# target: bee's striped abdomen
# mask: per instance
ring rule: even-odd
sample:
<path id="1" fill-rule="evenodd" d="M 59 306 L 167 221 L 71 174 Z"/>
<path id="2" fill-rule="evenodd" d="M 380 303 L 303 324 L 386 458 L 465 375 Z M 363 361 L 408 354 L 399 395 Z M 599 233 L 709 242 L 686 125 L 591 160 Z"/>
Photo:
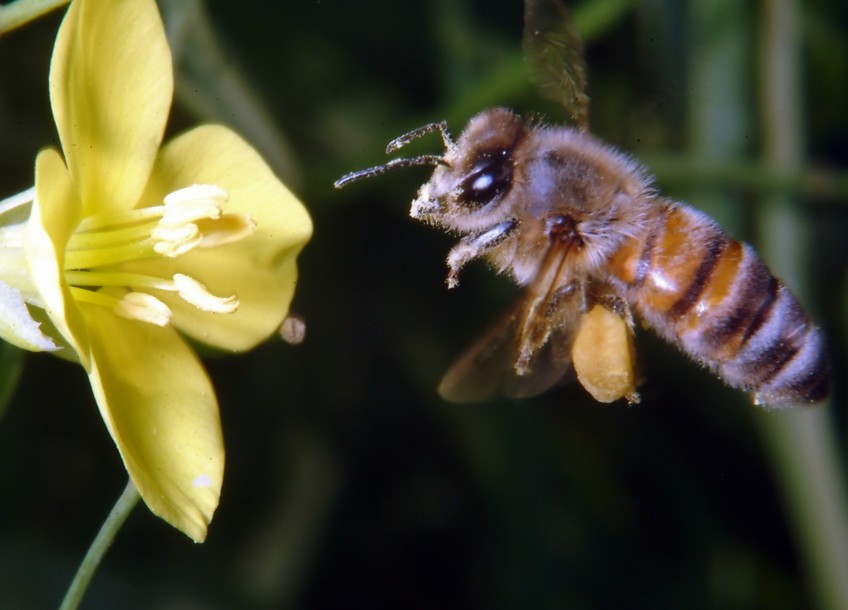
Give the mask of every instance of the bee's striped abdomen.
<path id="1" fill-rule="evenodd" d="M 627 241 L 612 258 L 611 267 L 636 311 L 664 337 L 677 344 L 691 356 L 716 370 L 727 383 L 753 392 L 756 403 L 774 406 L 817 401 L 826 397 L 829 390 L 829 369 L 822 337 L 791 292 L 772 275 L 750 246 L 734 241 L 712 220 L 694 209 L 671 203 L 663 203 L 662 213 L 644 239 Z"/>

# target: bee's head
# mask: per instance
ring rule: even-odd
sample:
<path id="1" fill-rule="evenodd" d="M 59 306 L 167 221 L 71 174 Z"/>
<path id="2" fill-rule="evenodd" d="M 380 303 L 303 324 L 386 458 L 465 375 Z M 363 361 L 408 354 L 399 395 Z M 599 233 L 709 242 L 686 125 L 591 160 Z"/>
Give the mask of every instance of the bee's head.
<path id="1" fill-rule="evenodd" d="M 426 125 L 394 139 L 387 147 L 387 155 L 432 131 L 439 131 L 445 146 L 444 154 L 394 159 L 382 165 L 349 173 L 335 182 L 336 189 L 355 181 L 376 176 L 397 168 L 432 164 L 435 168 L 431 178 L 420 188 L 409 214 L 414 218 L 460 231 L 469 231 L 487 224 L 491 215 L 513 187 L 515 159 L 514 152 L 527 133 L 527 127 L 520 117 L 506 109 L 496 108 L 481 112 L 470 120 L 457 142 L 452 141 L 445 121 Z"/>
<path id="2" fill-rule="evenodd" d="M 485 111 L 473 117 L 455 145 L 448 147 L 428 182 L 421 187 L 409 211 L 412 217 L 460 231 L 465 232 L 485 227 L 493 222 L 493 218 L 500 215 L 501 203 L 506 200 L 515 183 L 515 152 L 527 133 L 527 126 L 518 116 L 508 110 L 496 108 Z"/>

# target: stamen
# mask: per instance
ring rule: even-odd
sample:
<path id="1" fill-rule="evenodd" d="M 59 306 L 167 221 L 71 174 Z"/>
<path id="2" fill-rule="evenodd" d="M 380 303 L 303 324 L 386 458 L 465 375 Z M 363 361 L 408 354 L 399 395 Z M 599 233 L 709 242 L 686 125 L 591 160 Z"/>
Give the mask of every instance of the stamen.
<path id="1" fill-rule="evenodd" d="M 64 266 L 66 270 L 85 269 L 116 265 L 126 262 L 149 258 L 153 253 L 150 240 L 139 241 L 120 246 L 80 250 L 76 251 L 71 250 L 67 251 Z"/>
<path id="2" fill-rule="evenodd" d="M 161 225 L 175 226 L 207 218 L 218 219 L 222 213 L 221 207 L 228 199 L 228 193 L 216 185 L 194 185 L 168 194 L 164 199 L 165 211 L 160 222 Z"/>
<path id="3" fill-rule="evenodd" d="M 158 221 L 162 216 L 164 212 L 164 206 L 160 205 L 139 208 L 123 212 L 117 217 L 113 214 L 108 215 L 100 214 L 89 216 L 83 219 L 77 228 L 77 232 L 87 232 L 104 229 L 109 227 L 134 224 L 153 219 Z"/>
<path id="4" fill-rule="evenodd" d="M 172 192 L 165 196 L 163 201 L 166 206 L 170 206 L 186 202 L 202 202 L 207 200 L 211 200 L 220 204 L 226 202 L 229 198 L 228 192 L 216 185 L 210 184 L 195 184 Z"/>
<path id="5" fill-rule="evenodd" d="M 159 290 L 176 293 L 186 302 L 203 311 L 217 313 L 231 313 L 237 310 L 239 302 L 235 295 L 220 297 L 213 294 L 201 283 L 188 275 L 177 273 L 168 279 L 140 273 L 130 273 L 122 270 L 123 263 L 154 258 L 159 255 L 171 258 L 181 255 L 196 247 L 208 248 L 242 239 L 255 231 L 256 224 L 248 214 L 222 214 L 222 206 L 228 199 L 228 193 L 218 186 L 198 184 L 172 192 L 164 198 L 163 205 L 136 209 L 117 215 L 85 218 L 69 241 L 64 263 L 65 278 L 76 300 L 109 308 L 122 317 L 162 326 L 170 324 L 172 312 L 166 303 L 149 292 Z"/>
<path id="6" fill-rule="evenodd" d="M 187 302 L 204 311 L 215 313 L 232 313 L 238 308 L 239 302 L 235 295 L 227 297 L 218 297 L 210 293 L 203 284 L 186 275 L 177 273 L 173 277 L 173 283 L 180 297 Z"/>
<path id="7" fill-rule="evenodd" d="M 197 225 L 202 235 L 202 239 L 198 245 L 199 248 L 209 248 L 241 240 L 254 232 L 257 226 L 252 217 L 246 214 L 227 214 L 216 220 L 199 220 Z"/>
<path id="8" fill-rule="evenodd" d="M 153 231 L 151 235 L 153 239 L 157 240 L 152 249 L 157 253 L 169 257 L 176 257 L 190 250 L 200 243 L 203 237 L 197 225 L 192 223 L 176 226 L 168 226 L 158 225 Z"/>
<path id="9" fill-rule="evenodd" d="M 193 185 L 168 194 L 164 199 L 165 211 L 151 236 L 159 242 L 154 245 L 154 251 L 167 257 L 175 257 L 189 251 L 199 244 L 204 237 L 203 232 L 199 227 L 199 223 L 207 225 L 220 219 L 222 214 L 221 206 L 228 200 L 228 193 L 216 185 Z"/>
<path id="10" fill-rule="evenodd" d="M 92 271 L 70 270 L 65 272 L 66 281 L 73 286 L 90 286 L 103 287 L 107 286 L 118 287 L 126 287 L 136 291 L 140 288 L 159 289 L 170 291 L 175 291 L 172 281 L 149 275 L 116 271 Z"/>
<path id="11" fill-rule="evenodd" d="M 94 230 L 78 231 L 73 234 L 68 245 L 68 250 L 76 250 L 91 249 L 142 241 L 148 238 L 157 224 L 149 221 L 141 224 L 132 224 L 109 230 Z"/>
<path id="12" fill-rule="evenodd" d="M 111 309 L 115 307 L 119 300 L 113 296 L 97 291 L 70 285 L 69 289 L 75 301 L 102 306 Z"/>
<path id="13" fill-rule="evenodd" d="M 121 317 L 150 323 L 163 328 L 169 324 L 172 316 L 172 312 L 165 303 L 150 294 L 139 292 L 130 292 L 118 301 L 114 308 L 115 314 Z"/>

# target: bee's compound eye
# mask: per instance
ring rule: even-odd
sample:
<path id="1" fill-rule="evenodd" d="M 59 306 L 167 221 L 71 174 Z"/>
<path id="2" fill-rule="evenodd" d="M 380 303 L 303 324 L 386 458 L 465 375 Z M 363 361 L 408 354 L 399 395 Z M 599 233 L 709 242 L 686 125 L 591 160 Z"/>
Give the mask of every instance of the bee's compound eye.
<path id="1" fill-rule="evenodd" d="M 470 189 L 474 192 L 485 192 L 491 188 L 495 181 L 492 172 L 487 172 L 476 177 L 473 181 Z"/>
<path id="2" fill-rule="evenodd" d="M 513 171 L 513 163 L 509 150 L 505 149 L 481 153 L 472 165 L 471 170 L 462 183 L 459 201 L 464 204 L 474 207 L 480 207 L 490 202 L 508 190 L 511 186 Z"/>

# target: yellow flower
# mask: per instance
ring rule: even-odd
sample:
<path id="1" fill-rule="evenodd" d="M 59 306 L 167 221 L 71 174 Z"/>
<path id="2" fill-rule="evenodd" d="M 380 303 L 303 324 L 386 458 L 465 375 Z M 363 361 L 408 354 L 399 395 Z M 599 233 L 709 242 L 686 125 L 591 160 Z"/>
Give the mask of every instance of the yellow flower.
<path id="1" fill-rule="evenodd" d="M 154 0 L 74 0 L 59 30 L 50 70 L 50 95 L 63 155 L 53 147 L 43 150 L 36 159 L 35 196 L 29 218 L 14 238 L 12 226 L 0 238 L 6 254 L 0 261 L 0 317 L 26 302 L 35 319 L 0 323 L 0 335 L 30 349 L 53 349 L 52 340 L 85 368 L 103 418 L 130 475 L 149 509 L 197 541 L 203 540 L 220 496 L 224 456 L 216 396 L 205 371 L 180 333 L 226 351 L 248 350 L 277 330 L 288 310 L 297 279 L 295 258 L 312 233 L 308 213 L 249 145 L 223 126 L 201 126 L 160 147 L 173 94 L 172 59 Z M 12 268 L 16 254 L 26 262 L 23 275 Z"/>

